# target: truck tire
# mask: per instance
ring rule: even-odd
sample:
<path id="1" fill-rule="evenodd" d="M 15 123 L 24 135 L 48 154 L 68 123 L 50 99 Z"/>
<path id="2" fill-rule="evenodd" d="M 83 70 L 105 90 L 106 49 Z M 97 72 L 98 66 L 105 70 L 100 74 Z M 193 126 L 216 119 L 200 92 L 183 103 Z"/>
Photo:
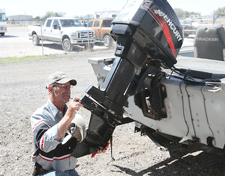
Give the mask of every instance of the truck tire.
<path id="1" fill-rule="evenodd" d="M 103 42 L 104 46 L 109 47 L 111 47 L 112 43 L 112 37 L 111 39 L 110 35 L 106 34 L 103 38 Z"/>
<path id="2" fill-rule="evenodd" d="M 65 38 L 62 43 L 62 47 L 64 51 L 73 51 L 74 46 L 72 45 L 69 39 L 70 38 Z"/>
<path id="3" fill-rule="evenodd" d="M 6 33 L 1 33 L 1 36 L 4 36 L 5 34 Z"/>
<path id="4" fill-rule="evenodd" d="M 32 37 L 32 41 L 35 46 L 36 46 L 40 45 L 40 40 L 37 35 L 38 34 L 33 34 Z"/>

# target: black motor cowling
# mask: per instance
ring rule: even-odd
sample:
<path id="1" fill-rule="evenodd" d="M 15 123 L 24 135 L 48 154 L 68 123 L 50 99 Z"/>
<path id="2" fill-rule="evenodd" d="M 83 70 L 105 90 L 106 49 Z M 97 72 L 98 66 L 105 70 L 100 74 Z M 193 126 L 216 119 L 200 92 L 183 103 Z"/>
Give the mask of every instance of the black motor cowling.
<path id="1" fill-rule="evenodd" d="M 116 126 L 121 124 L 126 123 L 123 117 L 124 110 L 123 107 L 126 106 L 128 97 L 132 96 L 142 89 L 141 85 L 145 85 L 140 82 L 145 80 L 143 77 L 147 76 L 142 70 L 147 67 L 146 63 L 150 60 L 156 60 L 170 68 L 176 63 L 176 58 L 183 41 L 181 26 L 177 17 L 174 11 L 166 0 L 130 0 L 124 7 L 112 23 L 111 30 L 111 35 L 117 41 L 115 55 L 116 57 L 110 71 L 100 89 L 90 86 L 85 92 L 89 95 L 85 95 L 79 99 L 84 106 L 84 107 L 92 112 L 92 114 L 87 135 L 83 142 L 77 146 L 72 154 L 73 156 L 78 157 L 91 153 L 99 149 L 103 149 L 106 145 L 112 134 Z"/>
<path id="2" fill-rule="evenodd" d="M 115 53 L 116 56 L 125 57 L 130 60 L 135 56 L 134 60 L 139 63 L 141 59 L 136 57 L 134 54 L 136 50 L 139 50 L 138 53 L 142 53 L 143 57 L 150 56 L 151 58 L 158 59 L 164 62 L 168 67 L 172 67 L 176 62 L 176 58 L 179 51 L 183 43 L 182 28 L 178 19 L 174 11 L 166 0 L 148 0 L 142 1 L 131 0 L 127 4 L 120 12 L 114 20 L 113 20 L 111 28 L 111 34 L 113 38 L 117 40 L 116 52 Z M 138 56 L 141 54 L 137 54 Z"/>

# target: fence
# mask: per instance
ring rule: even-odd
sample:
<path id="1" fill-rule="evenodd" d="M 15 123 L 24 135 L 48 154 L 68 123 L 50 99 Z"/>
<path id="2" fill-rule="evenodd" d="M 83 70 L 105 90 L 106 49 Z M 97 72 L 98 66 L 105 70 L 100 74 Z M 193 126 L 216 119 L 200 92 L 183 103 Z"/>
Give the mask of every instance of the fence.
<path id="1" fill-rule="evenodd" d="M 8 20 L 7 23 L 9 25 L 19 25 L 23 26 L 32 25 L 43 25 L 45 21 L 43 20 L 17 20 L 11 19 L 13 20 Z"/>

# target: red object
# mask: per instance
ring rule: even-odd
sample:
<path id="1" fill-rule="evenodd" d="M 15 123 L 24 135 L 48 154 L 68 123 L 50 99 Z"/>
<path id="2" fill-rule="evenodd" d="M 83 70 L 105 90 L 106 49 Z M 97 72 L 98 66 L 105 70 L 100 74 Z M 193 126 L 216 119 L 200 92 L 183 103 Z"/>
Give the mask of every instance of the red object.
<path id="1" fill-rule="evenodd" d="M 110 143 L 111 142 L 108 142 L 105 148 L 101 150 L 99 150 L 91 155 L 91 158 L 93 158 L 96 154 L 101 153 L 103 153 L 107 150 Z"/>

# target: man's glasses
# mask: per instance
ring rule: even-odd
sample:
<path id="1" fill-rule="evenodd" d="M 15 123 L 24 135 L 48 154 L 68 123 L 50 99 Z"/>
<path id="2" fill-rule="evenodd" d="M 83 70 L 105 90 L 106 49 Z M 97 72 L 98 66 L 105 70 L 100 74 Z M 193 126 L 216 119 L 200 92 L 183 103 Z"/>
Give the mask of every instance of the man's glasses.
<path id="1" fill-rule="evenodd" d="M 72 85 L 68 85 L 58 84 L 53 87 L 59 87 L 65 89 L 70 90 L 71 86 Z"/>

